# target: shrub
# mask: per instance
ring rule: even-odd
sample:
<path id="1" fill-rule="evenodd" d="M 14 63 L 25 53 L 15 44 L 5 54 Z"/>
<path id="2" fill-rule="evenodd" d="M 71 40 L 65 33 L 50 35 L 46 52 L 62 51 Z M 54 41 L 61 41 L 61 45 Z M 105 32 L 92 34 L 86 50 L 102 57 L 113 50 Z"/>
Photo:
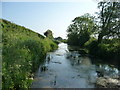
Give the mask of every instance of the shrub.
<path id="1" fill-rule="evenodd" d="M 84 45 L 84 47 L 89 48 L 91 43 L 94 41 L 98 41 L 93 37 L 91 37 Z"/>
<path id="2" fill-rule="evenodd" d="M 5 20 L 3 20 L 2 25 L 2 29 L 3 33 L 2 35 L 2 39 L 3 49 L 2 47 L 3 52 L 2 55 L 3 59 L 2 66 L 2 88 L 3 90 L 10 89 L 15 89 L 17 90 L 21 88 L 27 88 L 31 85 L 32 79 L 34 73 L 37 69 L 39 66 L 42 61 L 43 63 L 43 61 L 45 57 L 47 52 L 57 49 L 57 44 L 56 44 L 51 40 L 47 38 L 45 38 L 41 35 L 30 30 L 26 28 L 15 24 Z"/>
<path id="3" fill-rule="evenodd" d="M 98 49 L 98 43 L 95 39 L 95 41 L 90 41 L 92 42 L 88 44 L 90 45 L 87 45 L 90 55 L 91 54 L 95 56 L 96 56 Z"/>
<path id="4" fill-rule="evenodd" d="M 115 41 L 114 39 L 112 40 L 107 40 L 107 42 L 104 41 L 104 39 L 102 43 L 99 43 L 95 40 L 87 41 L 89 42 L 85 43 L 85 45 L 88 49 L 90 54 L 94 56 L 96 56 L 106 61 L 111 61 L 115 60 L 116 62 L 120 62 L 119 60 L 120 56 L 120 43 L 119 45 L 120 41 L 119 40 Z"/>

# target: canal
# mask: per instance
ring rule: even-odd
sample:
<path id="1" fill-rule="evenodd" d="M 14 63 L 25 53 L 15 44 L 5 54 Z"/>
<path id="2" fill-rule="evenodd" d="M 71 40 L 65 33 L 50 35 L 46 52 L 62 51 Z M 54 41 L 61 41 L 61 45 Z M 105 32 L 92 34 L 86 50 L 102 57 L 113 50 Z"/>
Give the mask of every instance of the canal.
<path id="1" fill-rule="evenodd" d="M 60 42 L 59 47 L 56 51 L 52 52 L 49 52 L 47 55 L 44 63 L 40 65 L 39 69 L 38 70 L 35 74 L 34 80 L 31 87 L 34 88 L 94 88 L 95 86 L 96 81 L 97 77 L 102 76 L 117 77 L 119 73 L 119 71 L 118 69 L 114 67 L 110 67 L 109 65 L 105 64 L 101 64 L 97 65 L 93 63 L 92 64 L 92 59 L 89 58 L 91 57 L 81 55 L 78 51 L 69 51 L 68 49 L 68 45 Z"/>

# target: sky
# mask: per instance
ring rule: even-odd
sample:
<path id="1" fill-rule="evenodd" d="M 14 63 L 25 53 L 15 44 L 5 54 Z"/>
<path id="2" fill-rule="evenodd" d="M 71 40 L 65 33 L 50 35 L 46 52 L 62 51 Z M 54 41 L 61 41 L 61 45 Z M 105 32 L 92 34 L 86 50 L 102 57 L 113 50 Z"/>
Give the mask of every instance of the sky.
<path id="1" fill-rule="evenodd" d="M 93 1 L 95 0 L 91 0 L 85 1 L 87 0 L 79 2 L 2 2 L 2 18 L 17 24 L 23 26 L 24 26 L 30 29 L 43 35 L 44 32 L 49 29 L 52 30 L 54 38 L 55 37 L 61 36 L 63 38 L 68 38 L 66 37 L 67 32 L 66 31 L 68 26 L 70 25 L 72 20 L 76 17 L 80 16 L 86 13 L 90 13 L 90 14 L 94 15 L 94 14 L 97 10 L 97 2 Z"/>

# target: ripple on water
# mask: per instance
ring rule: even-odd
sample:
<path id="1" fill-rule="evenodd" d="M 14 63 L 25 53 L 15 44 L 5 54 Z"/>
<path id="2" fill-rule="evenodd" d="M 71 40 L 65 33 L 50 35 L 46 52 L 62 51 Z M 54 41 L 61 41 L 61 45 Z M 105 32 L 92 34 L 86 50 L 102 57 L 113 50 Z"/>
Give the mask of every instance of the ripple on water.
<path id="1" fill-rule="evenodd" d="M 55 88 L 94 88 L 97 76 L 96 69 L 100 69 L 103 67 L 101 66 L 97 66 L 92 64 L 90 58 L 88 57 L 79 56 L 81 55 L 77 53 L 79 52 L 69 52 L 67 48 L 67 44 L 62 44 L 64 43 L 60 44 L 59 45 L 59 49 L 54 52 L 48 53 L 45 63 L 43 65 L 47 66 L 47 70 L 43 72 L 40 71 L 40 67 L 38 71 L 39 72 L 37 72 L 32 85 L 31 87 L 38 88 L 48 88 L 46 87 Z M 103 68 L 107 71 L 109 67 L 107 66 Z M 118 71 L 114 69 L 116 72 Z"/>

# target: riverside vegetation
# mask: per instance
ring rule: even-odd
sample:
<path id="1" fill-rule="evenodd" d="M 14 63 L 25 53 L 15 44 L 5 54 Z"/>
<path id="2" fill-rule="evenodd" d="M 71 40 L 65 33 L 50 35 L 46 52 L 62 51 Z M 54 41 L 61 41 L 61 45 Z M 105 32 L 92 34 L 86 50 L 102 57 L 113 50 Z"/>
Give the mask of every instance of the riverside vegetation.
<path id="1" fill-rule="evenodd" d="M 45 37 L 33 31 L 22 26 L 17 25 L 6 20 L 2 19 L 0 19 L 0 23 L 2 28 L 2 60 L 2 88 L 3 90 L 10 89 L 15 89 L 17 90 L 21 88 L 28 88 L 31 84 L 34 74 L 34 73 L 38 68 L 40 64 L 44 59 L 46 55 L 47 52 L 55 50 L 58 46 L 57 45 L 54 41 L 48 38 L 50 37 Z"/>
<path id="2" fill-rule="evenodd" d="M 87 53 L 92 56 L 100 58 L 103 62 L 112 62 L 113 66 L 120 66 L 120 3 L 118 2 L 100 2 L 99 1 L 98 6 L 99 11 L 97 13 L 97 17 L 93 16 L 89 14 L 88 13 L 78 17 L 76 17 L 68 27 L 67 32 L 68 40 L 62 40 L 60 37 L 55 39 L 60 41 L 56 41 L 53 38 L 51 30 L 47 30 L 44 34 L 46 38 L 45 37 L 26 28 L 22 26 L 17 25 L 8 21 L 2 19 L 1 21 L 2 33 L 2 56 L 3 60 L 2 65 L 2 88 L 6 90 L 7 88 L 13 89 L 28 88 L 31 84 L 34 73 L 44 59 L 46 55 L 47 52 L 55 50 L 58 47 L 56 43 L 63 42 L 67 42 L 70 46 L 82 48 L 82 50 L 87 50 Z M 106 79 L 100 82 L 103 83 L 103 81 L 108 80 Z M 98 79 L 100 79 L 99 76 Z M 108 86 L 103 86 L 106 87 Z"/>
<path id="3" fill-rule="evenodd" d="M 75 46 L 86 49 L 89 54 L 96 57 L 100 58 L 104 60 L 104 62 L 109 62 L 111 61 L 117 64 L 118 65 L 120 65 L 120 12 L 120 3 L 118 2 L 99 2 L 98 5 L 99 12 L 97 12 L 97 16 L 96 17 L 89 14 L 88 13 L 81 16 L 75 18 L 69 26 L 67 30 L 68 42 L 69 45 Z"/>
<path id="4" fill-rule="evenodd" d="M 78 47 L 85 50 L 89 55 L 95 58 L 98 58 L 102 60 L 100 62 L 108 63 L 112 65 L 110 66 L 118 67 L 116 68 L 120 69 L 120 32 L 120 2 L 100 2 L 99 1 L 98 6 L 99 11 L 97 12 L 97 16 L 93 16 L 89 14 L 88 13 L 81 16 L 75 18 L 69 26 L 67 30 L 68 42 L 69 45 L 72 46 Z M 118 78 L 107 78 L 107 79 L 103 76 L 98 77 L 97 82 L 97 87 L 102 87 L 115 88 L 120 86 L 120 83 L 117 82 L 120 82 L 119 77 L 120 79 L 120 74 Z M 99 73 L 101 73 L 100 71 Z M 114 84 L 113 82 L 114 80 Z"/>

